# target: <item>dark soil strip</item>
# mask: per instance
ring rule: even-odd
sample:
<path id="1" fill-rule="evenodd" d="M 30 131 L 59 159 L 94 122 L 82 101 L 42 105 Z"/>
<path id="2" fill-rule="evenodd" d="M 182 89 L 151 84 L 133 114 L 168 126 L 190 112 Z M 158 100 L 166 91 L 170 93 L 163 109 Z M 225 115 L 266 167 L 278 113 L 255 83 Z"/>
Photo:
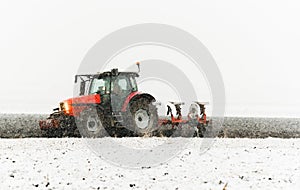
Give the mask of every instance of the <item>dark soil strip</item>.
<path id="1" fill-rule="evenodd" d="M 300 138 L 300 119 L 288 118 L 258 118 L 232 117 L 228 117 L 224 119 L 223 126 L 219 128 L 220 130 L 218 137 L 233 138 L 265 138 L 269 137 L 288 138 Z M 47 117 L 47 115 L 29 114 L 0 114 L 0 138 L 18 138 L 37 137 L 41 137 L 41 132 L 38 125 L 38 121 Z"/>

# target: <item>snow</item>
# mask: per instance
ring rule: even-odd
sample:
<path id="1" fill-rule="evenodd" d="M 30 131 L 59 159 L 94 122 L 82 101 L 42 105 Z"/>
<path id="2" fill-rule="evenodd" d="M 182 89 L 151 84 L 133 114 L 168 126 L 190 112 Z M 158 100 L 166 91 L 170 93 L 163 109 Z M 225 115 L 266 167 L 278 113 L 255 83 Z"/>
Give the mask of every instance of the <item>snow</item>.
<path id="1" fill-rule="evenodd" d="M 281 139 L 277 138 L 257 139 L 235 139 L 217 138 L 211 148 L 204 153 L 198 148 L 204 139 L 192 138 L 184 149 L 167 162 L 160 163 L 155 166 L 144 167 L 131 169 L 112 164 L 101 158 L 88 147 L 84 139 L 76 138 L 49 139 L 37 138 L 29 138 L 27 139 L 0 139 L 0 179 L 1 189 L 223 189 L 226 183 L 226 189 L 300 189 L 300 139 Z M 96 140 L 103 141 L 117 141 L 124 143 L 126 147 L 146 148 L 169 140 L 165 138 L 124 138 L 120 139 L 105 138 Z M 178 141 L 187 140 L 182 138 L 172 138 L 172 140 Z"/>

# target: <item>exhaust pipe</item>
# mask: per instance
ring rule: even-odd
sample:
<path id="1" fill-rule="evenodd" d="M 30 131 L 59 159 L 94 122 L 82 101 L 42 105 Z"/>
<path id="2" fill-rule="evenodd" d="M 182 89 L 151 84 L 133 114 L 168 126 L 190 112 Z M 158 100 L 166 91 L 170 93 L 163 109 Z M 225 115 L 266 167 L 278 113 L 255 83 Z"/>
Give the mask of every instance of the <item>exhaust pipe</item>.
<path id="1" fill-rule="evenodd" d="M 140 73 L 140 62 L 136 62 L 136 64 L 138 68 L 138 73 Z"/>

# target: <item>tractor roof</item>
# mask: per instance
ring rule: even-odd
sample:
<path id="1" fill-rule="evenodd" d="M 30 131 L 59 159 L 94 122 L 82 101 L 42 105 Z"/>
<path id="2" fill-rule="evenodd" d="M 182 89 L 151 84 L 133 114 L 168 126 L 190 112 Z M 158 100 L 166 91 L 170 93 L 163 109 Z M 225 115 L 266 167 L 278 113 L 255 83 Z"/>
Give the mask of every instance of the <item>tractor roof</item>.
<path id="1" fill-rule="evenodd" d="M 116 69 L 113 69 L 110 71 L 105 72 L 96 74 L 95 76 L 100 76 L 98 77 L 103 76 L 111 76 L 126 75 L 132 75 L 136 77 L 140 76 L 137 74 L 139 73 L 133 72 L 119 72 L 118 69 L 114 68 Z"/>
<path id="2" fill-rule="evenodd" d="M 80 77 L 80 78 L 83 77 L 88 77 L 89 79 L 94 78 L 98 78 L 106 76 L 114 76 L 125 75 L 129 75 L 137 77 L 139 77 L 139 74 L 136 72 L 118 72 L 118 69 L 112 69 L 111 71 L 107 71 L 102 73 L 92 74 L 81 74 L 75 75 L 75 83 L 77 82 L 77 78 Z"/>

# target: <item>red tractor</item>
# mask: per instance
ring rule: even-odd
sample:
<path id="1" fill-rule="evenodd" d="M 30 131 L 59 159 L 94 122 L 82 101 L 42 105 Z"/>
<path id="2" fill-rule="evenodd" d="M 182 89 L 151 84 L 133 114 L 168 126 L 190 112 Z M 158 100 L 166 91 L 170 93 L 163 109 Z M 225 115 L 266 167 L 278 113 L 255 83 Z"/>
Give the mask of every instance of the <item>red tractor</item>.
<path id="1" fill-rule="evenodd" d="M 206 119 L 204 104 L 198 102 L 196 106 L 199 105 L 201 112 L 200 117 L 196 109 L 195 104 L 192 104 L 187 120 L 182 119 L 180 104 L 174 103 L 177 113 L 177 118 L 174 117 L 170 106 L 168 106 L 168 111 L 167 115 L 171 115 L 170 119 L 159 119 L 157 111 L 155 98 L 151 94 L 139 92 L 135 78 L 139 76 L 137 72 L 119 72 L 117 68 L 110 71 L 97 74 L 79 75 L 75 75 L 75 84 L 80 78 L 80 92 L 78 97 L 68 99 L 60 103 L 60 107 L 55 109 L 53 113 L 46 119 L 39 122 L 40 127 L 43 136 L 48 137 L 74 136 L 93 137 L 97 137 L 112 136 L 116 137 L 131 136 L 149 136 L 158 135 L 171 136 L 176 129 L 180 128 L 184 125 L 189 125 L 194 131 L 194 136 L 201 136 L 208 123 Z M 161 126 L 168 126 L 167 128 Z"/>

